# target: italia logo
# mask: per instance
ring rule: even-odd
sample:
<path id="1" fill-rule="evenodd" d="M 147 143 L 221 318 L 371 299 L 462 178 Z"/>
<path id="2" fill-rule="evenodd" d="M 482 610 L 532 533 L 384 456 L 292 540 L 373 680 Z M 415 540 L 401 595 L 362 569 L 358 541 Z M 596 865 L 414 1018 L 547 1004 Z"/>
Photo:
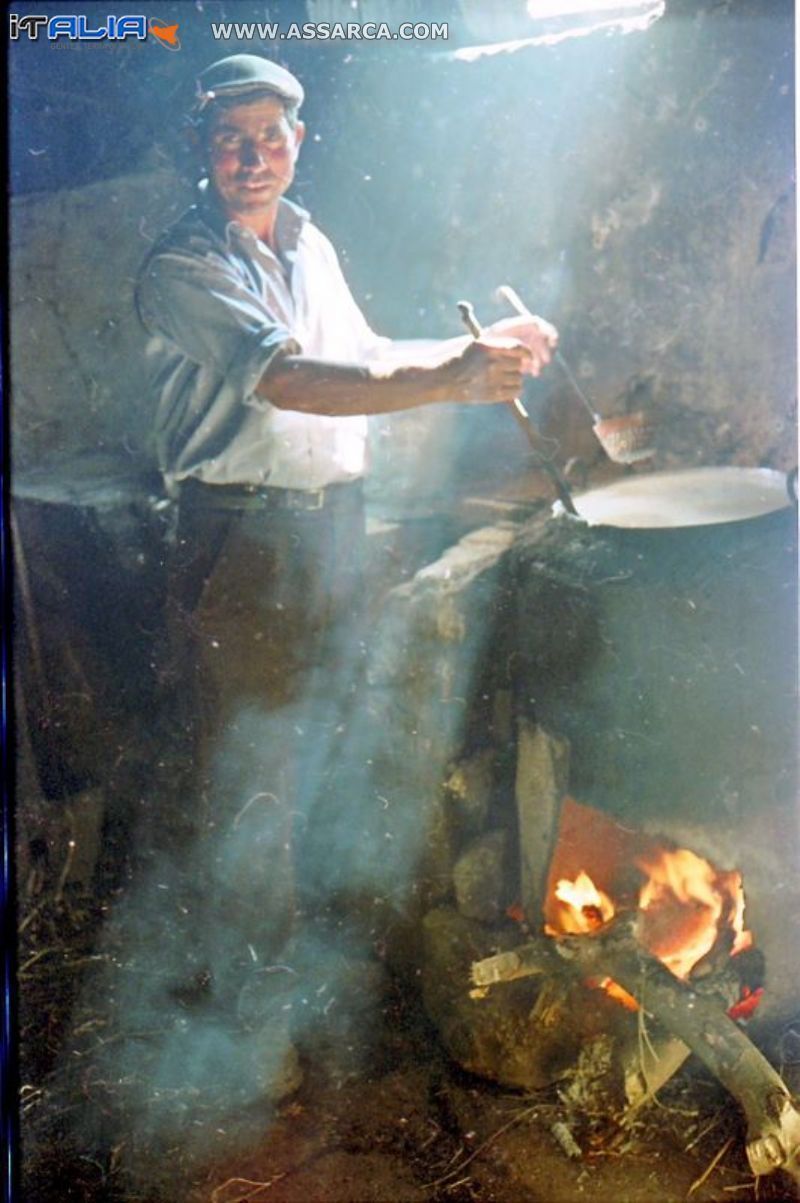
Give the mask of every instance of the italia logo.
<path id="1" fill-rule="evenodd" d="M 41 14 L 22 14 L 10 13 L 9 18 L 9 36 L 12 41 L 19 40 L 23 34 L 30 40 L 37 41 L 41 35 L 52 41 L 63 39 L 88 42 L 99 41 L 123 41 L 127 40 L 146 41 L 149 33 L 161 45 L 170 50 L 181 49 L 177 22 L 170 25 L 159 19 L 136 14 L 118 16 L 110 15 L 102 19 L 75 14 L 65 14 L 51 17 Z"/>

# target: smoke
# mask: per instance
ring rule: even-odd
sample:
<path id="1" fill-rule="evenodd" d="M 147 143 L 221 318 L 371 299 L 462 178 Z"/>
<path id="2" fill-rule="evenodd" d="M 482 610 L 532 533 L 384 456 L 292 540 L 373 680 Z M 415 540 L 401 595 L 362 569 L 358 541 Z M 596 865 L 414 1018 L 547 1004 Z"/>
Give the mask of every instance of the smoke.
<path id="1" fill-rule="evenodd" d="M 161 797 L 147 842 L 147 868 L 120 898 L 103 931 L 99 967 L 80 1001 L 80 1013 L 108 1013 L 108 1036 L 93 1052 L 95 1071 L 108 1090 L 110 1107 L 88 1107 L 79 1120 L 83 1141 L 131 1140 L 134 1146 L 203 1152 L 211 1131 L 224 1130 L 227 1141 L 245 1136 L 300 1084 L 304 1058 L 344 1078 L 380 1062 L 390 976 L 385 960 L 392 933 L 414 914 L 433 842 L 441 837 L 441 785 L 448 762 L 459 749 L 472 679 L 481 660 L 487 624 L 465 610 L 471 573 L 446 565 L 391 593 L 366 648 L 360 633 L 331 648 L 329 658 L 309 675 L 303 697 L 273 710 L 251 698 L 230 715 L 213 750 L 189 837 L 171 829 L 170 807 L 185 820 L 186 800 Z M 144 1159 L 135 1172 L 146 1180 L 151 1168 Z"/>

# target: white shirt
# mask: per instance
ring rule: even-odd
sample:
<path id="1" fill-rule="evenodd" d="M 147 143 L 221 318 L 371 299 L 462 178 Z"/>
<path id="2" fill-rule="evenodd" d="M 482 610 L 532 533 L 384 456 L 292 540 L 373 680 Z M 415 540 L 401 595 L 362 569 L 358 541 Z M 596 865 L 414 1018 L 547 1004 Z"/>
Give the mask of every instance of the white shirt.
<path id="1" fill-rule="evenodd" d="M 300 208 L 282 199 L 276 225 L 277 254 L 239 223 L 227 222 L 209 199 L 189 210 L 156 245 L 143 267 L 136 292 L 141 319 L 153 336 L 148 348 L 158 400 L 156 435 L 159 460 L 168 486 L 190 476 L 211 484 L 260 484 L 293 489 L 317 489 L 336 482 L 358 479 L 365 471 L 367 420 L 364 416 L 329 417 L 279 409 L 255 394 L 255 387 L 275 353 L 287 352 L 343 362 L 365 363 L 389 344 L 372 331 L 348 289 L 332 245 Z"/>

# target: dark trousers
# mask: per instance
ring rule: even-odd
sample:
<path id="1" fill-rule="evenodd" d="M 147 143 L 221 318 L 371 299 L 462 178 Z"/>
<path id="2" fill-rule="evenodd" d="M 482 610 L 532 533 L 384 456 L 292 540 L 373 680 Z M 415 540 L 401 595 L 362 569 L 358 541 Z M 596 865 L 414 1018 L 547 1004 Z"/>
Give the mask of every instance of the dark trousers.
<path id="1" fill-rule="evenodd" d="M 195 884 L 200 934 L 208 942 L 207 959 L 220 973 L 229 973 L 234 963 L 274 959 L 290 934 L 297 901 L 295 862 L 298 847 L 326 788 L 337 753 L 337 736 L 353 707 L 364 659 L 364 632 L 361 623 L 365 537 L 362 495 L 358 485 L 327 490 L 325 506 L 317 510 L 295 510 L 260 504 L 232 505 L 229 494 L 208 487 L 188 487 L 182 496 L 170 574 L 169 619 L 180 710 L 194 760 L 191 813 L 194 832 L 187 837 L 186 862 Z"/>

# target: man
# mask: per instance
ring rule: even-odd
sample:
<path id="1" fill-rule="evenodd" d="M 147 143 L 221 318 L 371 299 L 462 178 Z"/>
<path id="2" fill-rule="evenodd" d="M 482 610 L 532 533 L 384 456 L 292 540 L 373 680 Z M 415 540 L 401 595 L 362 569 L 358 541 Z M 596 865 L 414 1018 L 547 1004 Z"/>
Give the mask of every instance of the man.
<path id="1" fill-rule="evenodd" d="M 473 404 L 510 402 L 521 390 L 524 373 L 537 374 L 548 361 L 557 333 L 541 319 L 498 322 L 479 341 L 466 336 L 438 343 L 424 355 L 375 335 L 353 299 L 331 245 L 302 209 L 286 200 L 305 132 L 297 115 L 304 89 L 288 71 L 259 56 L 236 54 L 203 71 L 191 129 L 203 176 L 198 201 L 157 244 L 143 267 L 138 289 L 139 314 L 150 331 L 158 397 L 157 438 L 162 470 L 180 508 L 171 589 L 172 622 L 185 643 L 184 682 L 194 670 L 206 712 L 200 756 L 204 768 L 206 810 L 199 818 L 219 839 L 211 854 L 211 909 L 230 915 L 230 937 L 241 960 L 262 963 L 280 949 L 292 925 L 293 877 L 290 852 L 336 750 L 335 732 L 355 688 L 364 635 L 358 624 L 364 539 L 362 491 L 369 416 L 451 401 Z"/>

